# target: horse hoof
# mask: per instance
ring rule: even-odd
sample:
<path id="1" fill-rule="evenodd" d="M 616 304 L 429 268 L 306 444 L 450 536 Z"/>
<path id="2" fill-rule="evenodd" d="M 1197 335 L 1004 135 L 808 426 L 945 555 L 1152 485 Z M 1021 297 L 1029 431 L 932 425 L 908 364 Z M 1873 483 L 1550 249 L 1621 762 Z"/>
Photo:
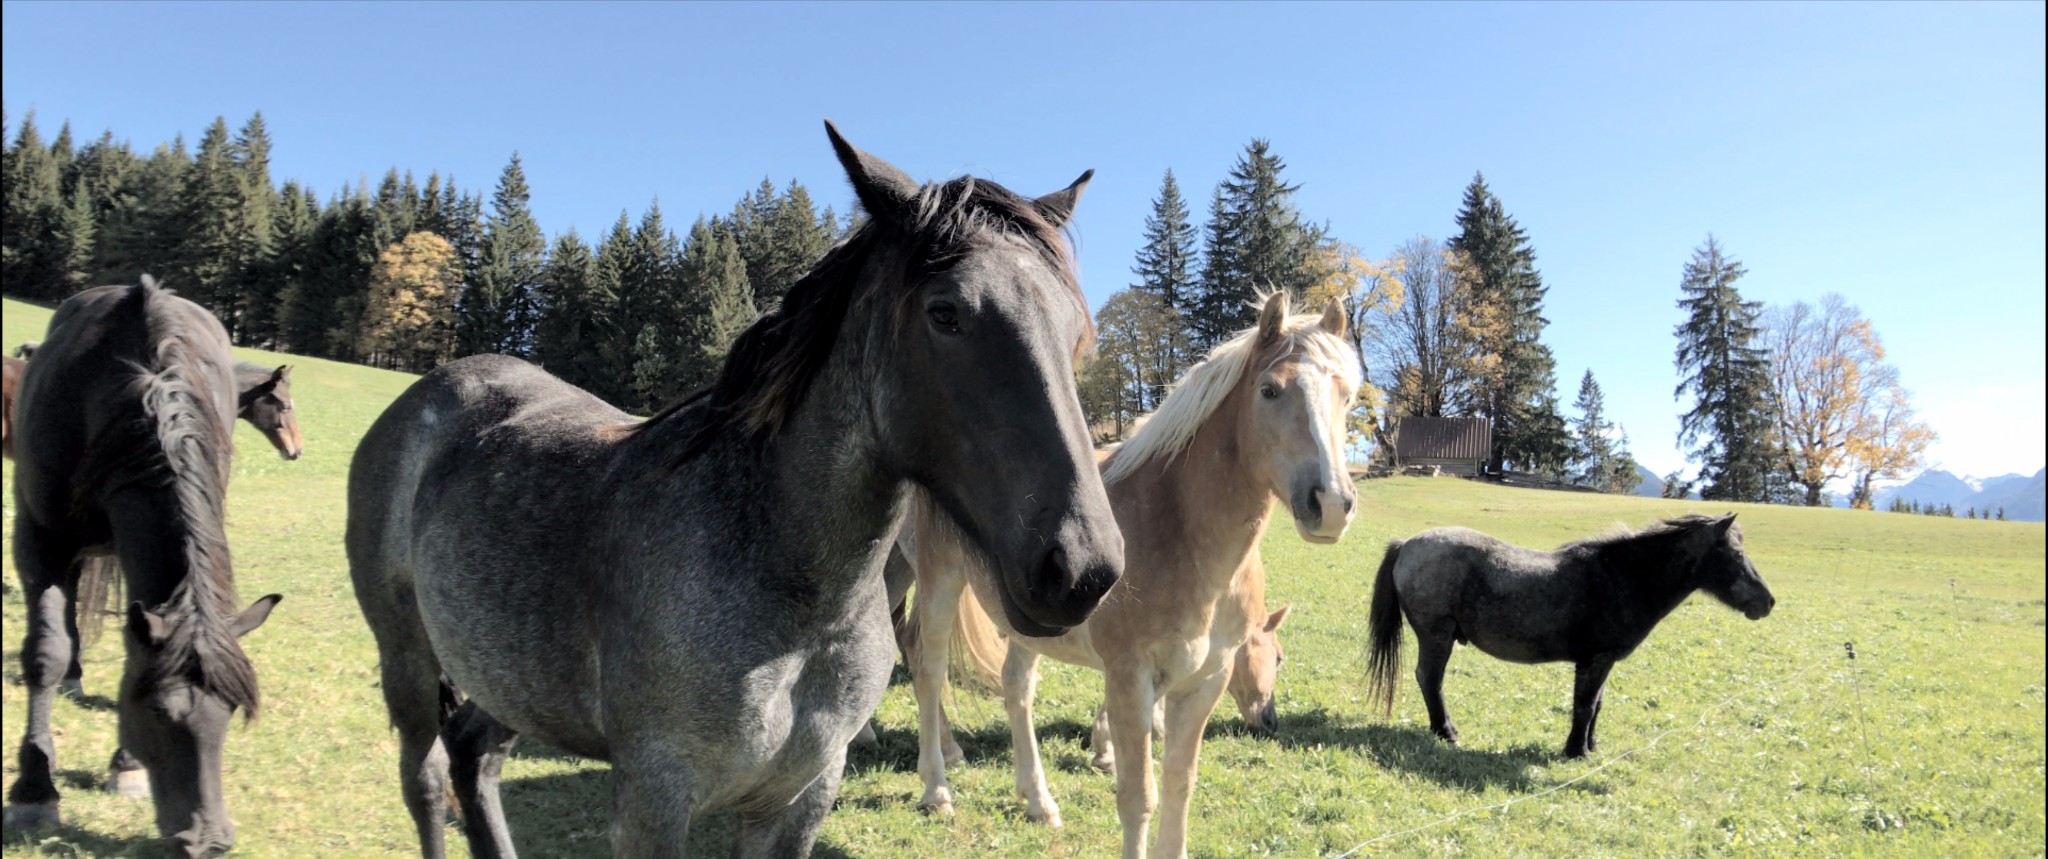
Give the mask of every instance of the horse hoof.
<path id="1" fill-rule="evenodd" d="M 1063 821 L 1057 809 L 1027 809 L 1026 816 L 1031 822 L 1041 824 L 1053 829 L 1059 829 L 1063 827 Z"/>
<path id="2" fill-rule="evenodd" d="M 949 798 L 936 801 L 925 801 L 919 803 L 919 810 L 931 815 L 948 817 L 953 816 L 955 810 L 954 805 Z"/>
<path id="3" fill-rule="evenodd" d="M 1098 756 L 1091 759 L 1090 765 L 1097 770 L 1113 775 L 1115 771 L 1115 762 L 1113 757 L 1107 756 Z"/>
<path id="4" fill-rule="evenodd" d="M 134 799 L 147 799 L 151 794 L 146 768 L 110 770 L 107 791 L 117 795 Z"/>
<path id="5" fill-rule="evenodd" d="M 4 814 L 0 814 L 0 827 L 12 833 L 55 828 L 63 825 L 58 801 L 45 803 L 24 805 L 5 805 Z"/>
<path id="6" fill-rule="evenodd" d="M 58 694 L 75 699 L 82 699 L 85 695 L 81 679 L 71 678 L 60 682 L 57 687 Z"/>

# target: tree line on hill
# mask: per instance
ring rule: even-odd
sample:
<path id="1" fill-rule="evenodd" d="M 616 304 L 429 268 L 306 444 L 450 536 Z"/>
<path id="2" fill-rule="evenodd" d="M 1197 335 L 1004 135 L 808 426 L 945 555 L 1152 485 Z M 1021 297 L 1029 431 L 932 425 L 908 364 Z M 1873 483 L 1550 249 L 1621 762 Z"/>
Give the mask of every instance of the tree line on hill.
<path id="1" fill-rule="evenodd" d="M 326 199 L 296 181 L 274 184 L 268 169 L 272 142 L 259 112 L 232 133 L 223 117 L 215 119 L 191 150 L 181 137 L 143 154 L 111 133 L 78 147 L 67 124 L 46 144 L 31 113 L 10 135 L 4 154 L 4 231 L 0 231 L 0 274 L 9 295 L 52 303 L 97 283 L 133 283 L 146 271 L 216 313 L 236 344 L 419 372 L 466 354 L 501 353 L 523 357 L 627 410 L 649 412 L 708 382 L 733 337 L 776 301 L 829 247 L 846 226 L 829 207 L 819 211 L 802 185 L 764 182 L 723 216 L 699 217 L 681 237 L 667 225 L 657 200 L 634 222 L 625 214 L 593 245 L 569 229 L 550 240 L 530 212 L 528 184 L 515 152 L 488 198 L 434 172 L 421 184 L 412 172 L 391 168 L 375 187 L 346 185 Z"/>
<path id="2" fill-rule="evenodd" d="M 708 382 L 735 335 L 768 309 L 855 223 L 815 204 L 801 184 L 763 182 L 725 214 L 699 218 L 679 237 L 654 201 L 635 223 L 626 212 L 593 244 L 569 229 L 550 239 L 531 213 L 524 168 L 515 152 L 487 198 L 439 175 L 389 169 L 375 187 L 346 185 L 325 199 L 297 181 L 274 182 L 268 169 L 272 142 L 259 112 L 235 131 L 217 117 L 191 150 L 180 137 L 142 154 L 110 131 L 79 147 L 67 124 L 46 144 L 32 114 L 6 137 L 0 272 L 9 295 L 54 302 L 92 284 L 132 282 L 146 270 L 218 314 L 237 344 L 418 372 L 467 354 L 519 355 L 629 411 L 650 412 Z M 1523 471 L 1619 493 L 1640 482 L 1625 430 L 1607 419 L 1602 388 L 1586 369 L 1569 417 L 1560 406 L 1534 244 L 1479 174 L 1465 188 L 1448 240 L 1417 236 L 1372 259 L 1298 211 L 1284 161 L 1265 139 L 1252 139 L 1211 194 L 1206 221 L 1197 227 L 1171 169 L 1152 204 L 1130 283 L 1097 311 L 1098 349 L 1077 371 L 1084 411 L 1106 438 L 1124 435 L 1206 351 L 1254 322 L 1259 296 L 1284 289 L 1308 309 L 1346 298 L 1366 385 L 1351 419 L 1354 437 L 1385 461 L 1403 416 L 1486 417 L 1494 432 L 1486 469 Z M 1852 480 L 1857 506 L 1870 507 L 1872 485 L 1916 466 L 1934 434 L 1918 418 L 1870 323 L 1839 295 L 1771 310 L 1741 298 L 1735 282 L 1748 272 L 1710 236 L 1683 269 L 1676 364 L 1693 407 L 1681 416 L 1680 443 L 1701 466 L 1692 482 L 1669 476 L 1664 492 L 1722 500 L 1822 504 L 1830 481 Z"/>

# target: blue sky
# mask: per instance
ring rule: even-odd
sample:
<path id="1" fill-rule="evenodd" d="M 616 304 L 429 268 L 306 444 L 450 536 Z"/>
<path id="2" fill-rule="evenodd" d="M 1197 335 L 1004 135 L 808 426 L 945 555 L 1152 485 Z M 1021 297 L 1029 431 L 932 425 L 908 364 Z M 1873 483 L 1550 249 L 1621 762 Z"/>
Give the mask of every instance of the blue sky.
<path id="1" fill-rule="evenodd" d="M 1479 170 L 1531 236 L 1544 277 L 1562 400 L 1592 368 L 1641 460 L 1660 473 L 1678 467 L 1672 338 L 1681 265 L 1710 231 L 1750 268 L 1744 295 L 1775 305 L 1840 291 L 1872 318 L 1924 413 L 1942 435 L 1933 464 L 1976 475 L 2040 469 L 2044 445 L 2044 8 L 2043 4 L 1043 4 L 131 4 L 6 2 L 0 83 L 11 124 L 32 109 L 48 133 L 67 118 L 82 139 L 109 128 L 141 147 L 263 110 L 276 142 L 272 172 L 330 193 L 394 167 L 453 173 L 466 188 L 487 190 L 514 149 L 522 154 L 543 228 L 594 234 L 658 196 L 672 224 L 726 209 L 764 177 L 799 180 L 843 211 L 850 199 L 818 124 L 830 117 L 858 144 L 927 179 L 973 172 L 1031 194 L 1057 189 L 1087 167 L 1098 171 L 1077 218 L 1083 286 L 1097 305 L 1124 285 L 1161 172 L 1172 167 L 1198 211 L 1248 140 L 1265 136 L 1288 162 L 1300 210 L 1375 257 L 1414 235 L 1448 236 L 1462 189 Z"/>

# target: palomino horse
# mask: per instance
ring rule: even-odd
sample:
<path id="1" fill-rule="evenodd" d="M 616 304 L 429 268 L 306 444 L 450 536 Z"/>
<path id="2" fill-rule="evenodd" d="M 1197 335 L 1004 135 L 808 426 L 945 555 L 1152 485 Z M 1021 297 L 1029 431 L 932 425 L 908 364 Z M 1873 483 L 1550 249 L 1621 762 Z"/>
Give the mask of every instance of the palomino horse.
<path id="1" fill-rule="evenodd" d="M 10 830 L 60 822 L 50 705 L 73 654 L 67 610 L 73 599 L 72 563 L 83 554 L 116 553 L 132 597 L 125 616 L 127 660 L 118 698 L 120 745 L 147 769 L 158 829 L 188 856 L 211 856 L 228 850 L 235 839 L 221 789 L 221 754 L 227 727 L 236 708 L 252 716 L 259 705 L 255 672 L 237 640 L 263 622 L 280 597 L 271 594 L 238 613 L 223 521 L 235 393 L 226 333 L 205 309 L 155 287 L 146 277 L 140 286 L 104 286 L 77 294 L 60 306 L 22 382 L 17 438 L 15 560 L 31 615 L 22 657 L 30 704 L 17 779 L 7 794 L 6 823 Z"/>
<path id="2" fill-rule="evenodd" d="M 426 856 L 439 858 L 450 775 L 473 856 L 514 855 L 496 786 L 501 765 L 517 735 L 612 764 L 612 852 L 620 857 L 683 856 L 691 819 L 715 808 L 739 811 L 736 857 L 806 856 L 839 787 L 847 745 L 881 700 L 895 655 L 881 578 L 911 488 L 939 503 L 995 564 L 983 584 L 1025 634 L 1056 635 L 1087 619 L 1122 569 L 1122 542 L 1094 467 L 1073 381 L 1073 357 L 1089 335 L 1088 317 L 1058 228 L 1066 222 L 1087 178 L 1036 201 L 969 177 L 926 186 L 851 146 L 827 123 L 833 145 L 869 218 L 734 343 L 719 376 L 706 391 L 642 423 L 520 360 L 482 355 L 446 364 L 415 383 L 374 424 L 357 450 L 350 475 L 347 544 L 355 592 L 380 647 L 383 695 L 400 741 L 399 779 Z"/>
<path id="3" fill-rule="evenodd" d="M 1345 338 L 1346 316 L 1339 305 L 1318 316 L 1289 316 L 1283 292 L 1267 298 L 1256 327 L 1231 339 L 1193 369 L 1140 430 L 1104 463 L 1104 480 L 1125 541 L 1127 572 L 1091 620 L 1063 636 L 1029 640 L 1011 635 L 1001 673 L 1017 762 L 1017 787 L 1031 820 L 1060 825 L 1058 807 L 1045 787 L 1030 710 L 1039 655 L 1104 671 L 1109 734 L 1125 759 L 1116 769 L 1124 857 L 1141 855 L 1155 803 L 1151 750 L 1155 705 L 1164 699 L 1165 801 L 1154 857 L 1184 856 L 1187 817 L 1203 729 L 1226 684 L 1227 670 L 1252 629 L 1268 619 L 1248 611 L 1246 561 L 1255 553 L 1277 495 L 1291 511 L 1297 532 L 1309 542 L 1334 543 L 1350 521 L 1355 495 L 1341 456 L 1346 413 L 1360 381 L 1357 355 Z M 942 693 L 946 683 L 946 636 L 954 630 L 968 583 L 983 603 L 997 596 L 970 572 L 981 564 L 944 513 L 927 505 L 914 520 L 919 626 L 927 636 L 913 671 L 920 712 L 920 772 L 926 785 L 923 806 L 946 811 L 953 801 L 944 776 Z M 1002 645 L 988 640 L 970 650 L 995 653 Z M 997 618 L 1004 633 L 1021 631 Z"/>
<path id="4" fill-rule="evenodd" d="M 1551 553 L 1525 549 L 1465 528 L 1438 528 L 1389 545 L 1379 569 L 1371 603 L 1369 673 L 1372 692 L 1390 714 L 1396 689 L 1403 614 L 1415 631 L 1419 650 L 1415 675 L 1429 713 L 1433 733 L 1454 745 L 1459 737 L 1442 701 L 1443 674 L 1455 643 L 1468 643 L 1499 659 L 1521 663 L 1576 662 L 1573 718 L 1564 754 L 1575 759 L 1598 749 L 1595 733 L 1606 678 L 1615 663 L 1631 655 L 1660 621 L 1698 589 L 1756 620 L 1769 614 L 1776 600 L 1746 556 L 1733 514 L 1717 518 L 1693 515 L 1667 520 L 1640 531 L 1568 544 Z"/>

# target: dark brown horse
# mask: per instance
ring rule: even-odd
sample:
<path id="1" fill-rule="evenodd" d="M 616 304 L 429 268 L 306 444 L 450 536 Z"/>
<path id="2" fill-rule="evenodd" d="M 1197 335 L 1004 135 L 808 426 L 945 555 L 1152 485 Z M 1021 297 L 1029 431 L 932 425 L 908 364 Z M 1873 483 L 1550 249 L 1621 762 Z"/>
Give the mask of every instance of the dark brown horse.
<path id="1" fill-rule="evenodd" d="M 0 453 L 10 460 L 14 458 L 13 447 L 13 411 L 20 379 L 27 365 L 22 359 L 6 355 L 0 362 L 4 362 L 4 388 L 0 388 Z"/>
<path id="2" fill-rule="evenodd" d="M 47 338 L 22 377 L 16 442 L 14 555 L 30 616 L 22 653 L 29 703 L 17 779 L 7 792 L 5 826 L 13 831 L 60 823 L 50 705 L 73 656 L 68 607 L 75 595 L 74 561 L 85 555 L 118 555 L 130 595 L 124 626 L 127 657 L 118 703 L 121 746 L 146 768 L 159 831 L 187 856 L 214 856 L 231 848 L 234 839 L 221 788 L 221 751 L 235 709 L 253 715 L 259 705 L 255 672 L 237 639 L 262 624 L 279 598 L 273 594 L 238 612 L 223 521 L 236 390 L 225 330 L 207 311 L 145 280 L 141 285 L 100 287 L 73 296 L 55 311 Z"/>

